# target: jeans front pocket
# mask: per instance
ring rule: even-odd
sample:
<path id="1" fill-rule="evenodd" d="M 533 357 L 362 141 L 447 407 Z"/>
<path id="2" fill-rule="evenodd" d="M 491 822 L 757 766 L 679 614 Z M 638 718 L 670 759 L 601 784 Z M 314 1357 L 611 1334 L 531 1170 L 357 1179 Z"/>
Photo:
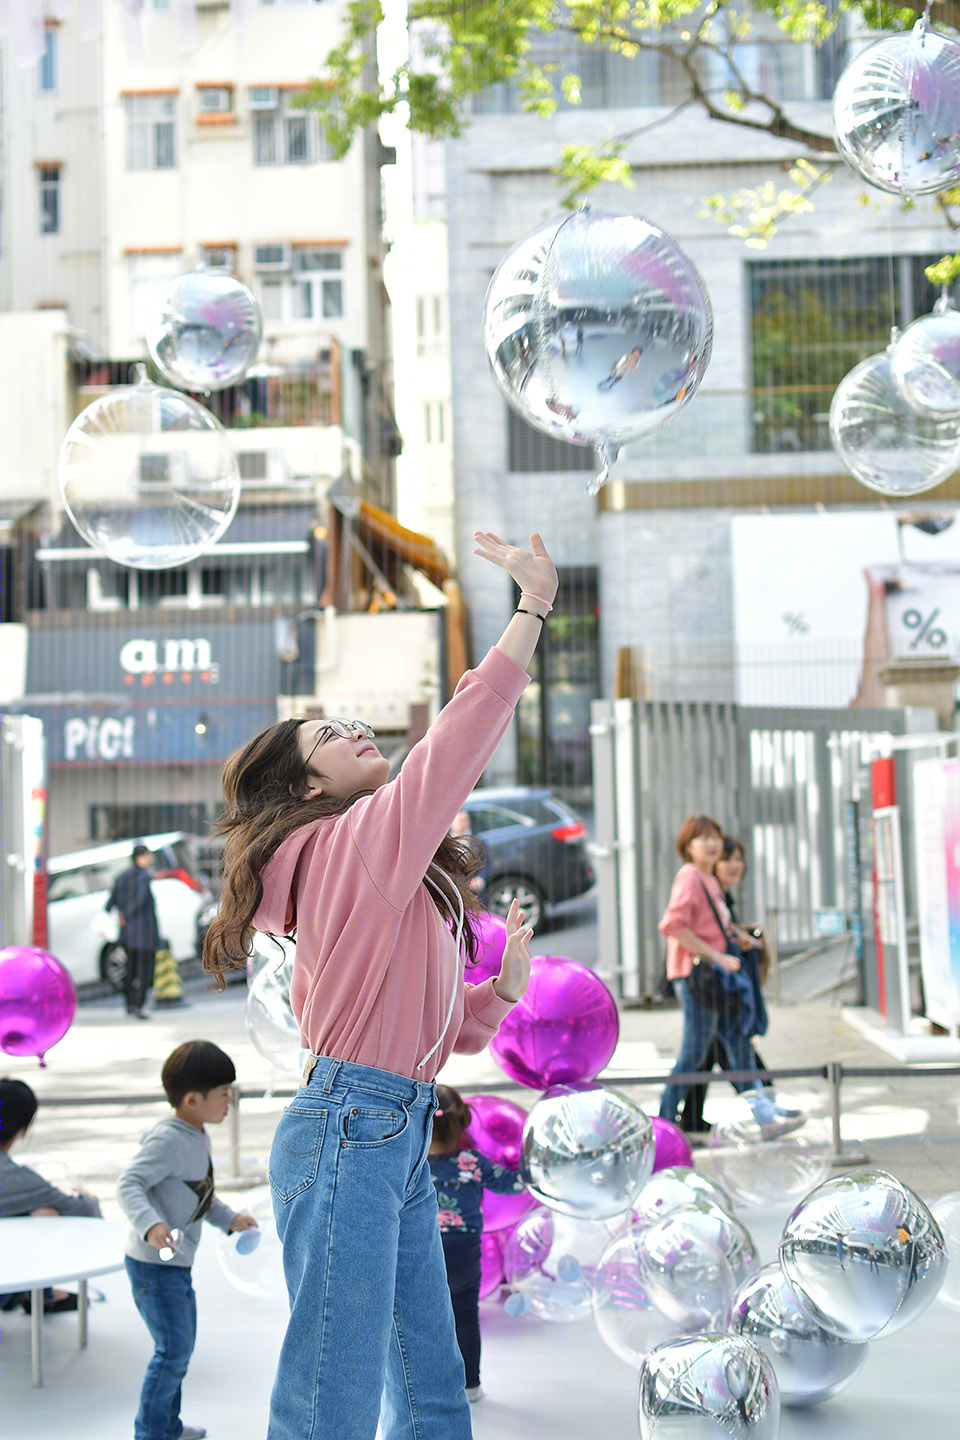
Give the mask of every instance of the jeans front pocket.
<path id="1" fill-rule="evenodd" d="M 324 1109 L 298 1108 L 294 1104 L 284 1112 L 275 1134 L 269 1161 L 269 1179 L 274 1194 L 283 1202 L 287 1202 L 311 1186 L 317 1177 L 328 1111 Z"/>
<path id="2" fill-rule="evenodd" d="M 405 1106 L 400 1101 L 392 1105 L 345 1104 L 341 1113 L 341 1142 L 349 1148 L 359 1148 L 383 1145 L 399 1137 L 406 1129 L 409 1122 L 409 1115 Z"/>

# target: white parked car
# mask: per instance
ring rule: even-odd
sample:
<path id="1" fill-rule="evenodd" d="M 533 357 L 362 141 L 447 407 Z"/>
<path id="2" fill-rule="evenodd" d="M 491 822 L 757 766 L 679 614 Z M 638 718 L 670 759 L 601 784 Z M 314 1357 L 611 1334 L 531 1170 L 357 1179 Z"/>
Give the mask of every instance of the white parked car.
<path id="1" fill-rule="evenodd" d="M 105 909 L 116 876 L 131 865 L 134 844 L 145 844 L 152 853 L 151 878 L 160 934 L 179 963 L 196 954 L 196 916 L 209 899 L 210 893 L 194 872 L 188 845 L 189 837 L 183 832 L 169 832 L 103 844 L 48 859 L 47 950 L 64 964 L 77 986 L 105 979 L 117 990 L 122 990 L 125 969 L 123 952 L 115 945 L 119 933 L 116 916 Z"/>

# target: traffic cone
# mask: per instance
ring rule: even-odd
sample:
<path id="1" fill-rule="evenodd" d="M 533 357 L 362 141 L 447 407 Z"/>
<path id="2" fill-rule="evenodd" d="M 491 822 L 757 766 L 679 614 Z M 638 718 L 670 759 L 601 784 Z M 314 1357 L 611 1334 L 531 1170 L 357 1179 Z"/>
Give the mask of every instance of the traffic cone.
<path id="1" fill-rule="evenodd" d="M 183 991 L 178 965 L 168 944 L 164 944 L 156 951 L 153 983 L 154 993 L 154 1002 L 156 1006 L 171 1006 L 184 1004 Z"/>

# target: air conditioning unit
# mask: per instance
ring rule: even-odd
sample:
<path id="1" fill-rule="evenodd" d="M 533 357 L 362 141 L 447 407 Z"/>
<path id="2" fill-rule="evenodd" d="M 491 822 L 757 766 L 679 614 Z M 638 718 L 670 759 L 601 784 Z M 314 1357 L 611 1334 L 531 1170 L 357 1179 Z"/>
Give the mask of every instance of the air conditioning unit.
<path id="1" fill-rule="evenodd" d="M 287 476 L 283 453 L 280 449 L 239 451 L 237 455 L 240 476 L 244 485 L 254 488 L 265 485 L 270 486 L 282 486 L 287 481 Z"/>
<path id="2" fill-rule="evenodd" d="M 262 273 L 290 271 L 292 262 L 292 248 L 290 244 L 278 244 L 255 245 L 254 250 L 254 268 L 257 273 Z"/>
<path id="3" fill-rule="evenodd" d="M 233 93 L 231 88 L 226 86 L 200 86 L 197 93 L 198 101 L 198 109 L 201 114 L 228 114 L 232 112 L 233 106 Z"/>
<path id="4" fill-rule="evenodd" d="M 249 92 L 249 108 L 255 111 L 274 110 L 279 108 L 280 98 L 278 87 L 252 87 Z"/>

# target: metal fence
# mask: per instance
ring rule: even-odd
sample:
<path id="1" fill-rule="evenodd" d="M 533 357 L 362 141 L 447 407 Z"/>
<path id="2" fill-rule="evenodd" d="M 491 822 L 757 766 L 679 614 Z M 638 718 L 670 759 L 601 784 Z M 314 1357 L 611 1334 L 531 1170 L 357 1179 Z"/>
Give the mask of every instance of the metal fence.
<path id="1" fill-rule="evenodd" d="M 618 983 L 620 998 L 640 1000 L 654 993 L 662 968 L 665 945 L 657 929 L 678 864 L 674 838 L 685 816 L 707 812 L 744 842 L 748 867 L 743 890 L 742 920 L 761 924 L 775 916 L 778 944 L 800 946 L 817 936 L 820 918 L 832 910 L 845 934 L 853 931 L 859 947 L 864 903 L 869 907 L 860 842 L 869 845 L 869 827 L 860 824 L 858 804 L 871 747 L 884 737 L 902 735 L 927 714 L 900 710 L 768 709 L 717 703 L 600 700 L 593 702 L 591 729 L 593 760 L 600 969 Z"/>

